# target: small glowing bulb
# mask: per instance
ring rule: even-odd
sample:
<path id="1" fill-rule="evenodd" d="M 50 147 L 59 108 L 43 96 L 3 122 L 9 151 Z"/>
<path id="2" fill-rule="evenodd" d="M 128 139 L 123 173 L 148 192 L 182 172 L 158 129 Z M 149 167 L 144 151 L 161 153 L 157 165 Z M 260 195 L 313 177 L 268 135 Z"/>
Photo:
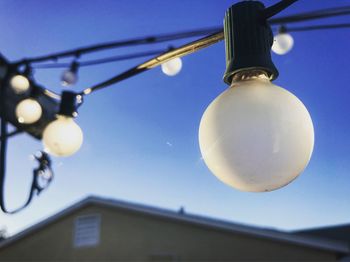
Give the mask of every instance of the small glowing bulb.
<path id="1" fill-rule="evenodd" d="M 64 86 L 70 86 L 76 84 L 76 83 L 78 79 L 77 73 L 72 71 L 73 70 L 68 69 L 63 72 L 61 79 L 61 84 Z"/>
<path id="2" fill-rule="evenodd" d="M 286 185 L 295 179 L 306 167 L 310 159 L 314 144 L 314 130 L 311 118 L 307 110 L 301 101 L 288 91 L 271 83 L 266 75 L 257 75 L 253 77 L 249 77 L 234 81 L 231 86 L 214 100 L 208 107 L 202 117 L 199 130 L 199 143 L 203 159 L 208 167 L 217 178 L 230 186 L 243 191 L 258 192 L 272 191 Z"/>
<path id="3" fill-rule="evenodd" d="M 43 133 L 43 142 L 45 150 L 49 153 L 55 156 L 59 156 L 63 157 L 72 155 L 79 150 L 83 142 L 83 134 L 81 128 L 77 125 L 72 117 L 70 117 L 59 115 L 57 119 L 49 124 L 45 129 Z"/>
<path id="4" fill-rule="evenodd" d="M 29 79 L 22 75 L 16 75 L 12 77 L 10 81 L 10 85 L 14 91 L 14 92 L 18 94 L 22 94 L 26 92 L 29 89 L 30 85 Z"/>
<path id="5" fill-rule="evenodd" d="M 24 124 L 31 124 L 36 122 L 41 118 L 42 112 L 42 108 L 41 106 L 36 100 L 32 98 L 28 98 L 23 100 L 17 105 L 15 113 L 19 123 Z"/>
<path id="6" fill-rule="evenodd" d="M 292 36 L 288 33 L 279 33 L 274 37 L 274 41 L 272 47 L 272 51 L 279 55 L 283 55 L 289 52 L 292 48 L 294 44 L 294 41 Z"/>
<path id="7" fill-rule="evenodd" d="M 182 66 L 182 60 L 179 58 L 175 58 L 166 62 L 161 65 L 161 70 L 162 68 L 163 73 L 169 76 L 174 76 L 178 74 L 181 70 Z"/>

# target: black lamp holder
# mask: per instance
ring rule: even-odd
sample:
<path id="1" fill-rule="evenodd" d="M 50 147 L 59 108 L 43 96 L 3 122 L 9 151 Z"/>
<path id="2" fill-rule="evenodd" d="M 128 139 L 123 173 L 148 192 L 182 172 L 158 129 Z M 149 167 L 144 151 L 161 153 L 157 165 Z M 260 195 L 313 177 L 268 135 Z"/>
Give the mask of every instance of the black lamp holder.
<path id="1" fill-rule="evenodd" d="M 70 117 L 76 117 L 77 115 L 77 104 L 78 100 L 77 96 L 78 96 L 75 92 L 69 91 L 63 91 L 61 97 L 61 101 L 58 113 L 60 115 L 62 115 Z"/>
<path id="2" fill-rule="evenodd" d="M 231 6 L 226 12 L 224 22 L 225 48 L 226 50 L 226 70 L 224 76 L 224 83 L 231 84 L 233 76 L 238 73 L 247 70 L 253 70 L 251 69 L 261 70 L 267 73 L 271 80 L 278 78 L 278 71 L 272 61 L 271 56 L 271 49 L 273 42 L 273 33 L 265 15 L 265 7 L 261 2 L 255 1 L 243 1 Z"/>

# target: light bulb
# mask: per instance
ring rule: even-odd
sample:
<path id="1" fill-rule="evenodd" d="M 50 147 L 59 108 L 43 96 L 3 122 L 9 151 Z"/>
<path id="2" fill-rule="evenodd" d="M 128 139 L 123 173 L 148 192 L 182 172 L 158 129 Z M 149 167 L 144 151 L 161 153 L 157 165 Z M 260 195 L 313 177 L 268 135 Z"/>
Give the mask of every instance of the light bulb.
<path id="1" fill-rule="evenodd" d="M 215 176 L 225 183 L 242 191 L 258 192 L 271 191 L 286 185 L 295 179 L 306 167 L 312 154 L 314 142 L 314 132 L 312 120 L 306 108 L 298 98 L 286 90 L 271 83 L 266 75 L 257 75 L 236 81 L 210 104 L 201 119 L 199 131 L 199 142 L 203 160 Z"/>
<path id="2" fill-rule="evenodd" d="M 36 122 L 41 118 L 42 112 L 42 108 L 40 104 L 34 99 L 33 98 L 29 98 L 21 101 L 17 106 L 15 111 L 18 122 L 22 124 L 31 124 Z"/>
<path id="3" fill-rule="evenodd" d="M 48 187 L 48 186 L 52 180 L 53 179 L 53 175 L 52 171 L 48 168 L 44 168 L 40 170 L 39 170 L 37 174 L 36 181 L 40 189 L 44 189 Z"/>
<path id="4" fill-rule="evenodd" d="M 182 66 L 182 62 L 181 58 L 175 58 L 166 62 L 161 65 L 161 70 L 162 68 L 163 73 L 169 76 L 174 76 L 178 74 L 181 70 Z"/>
<path id="5" fill-rule="evenodd" d="M 29 79 L 22 75 L 16 75 L 12 77 L 10 81 L 10 85 L 14 91 L 14 92 L 18 94 L 22 94 L 26 92 L 29 89 L 30 85 Z"/>
<path id="6" fill-rule="evenodd" d="M 72 71 L 69 69 L 70 70 L 65 70 L 62 75 L 61 80 L 61 84 L 64 86 L 69 86 L 73 85 L 77 82 L 78 78 L 77 73 Z"/>
<path id="7" fill-rule="evenodd" d="M 283 55 L 289 52 L 292 48 L 294 44 L 294 41 L 292 36 L 288 33 L 279 33 L 274 37 L 274 41 L 272 47 L 272 51 L 276 53 L 276 54 Z"/>
<path id="8" fill-rule="evenodd" d="M 83 142 L 83 134 L 81 128 L 77 125 L 72 117 L 70 117 L 59 115 L 57 119 L 49 124 L 45 129 L 43 133 L 43 142 L 45 150 L 49 153 L 55 156 L 68 156 L 73 154 L 78 151 L 81 146 Z"/>

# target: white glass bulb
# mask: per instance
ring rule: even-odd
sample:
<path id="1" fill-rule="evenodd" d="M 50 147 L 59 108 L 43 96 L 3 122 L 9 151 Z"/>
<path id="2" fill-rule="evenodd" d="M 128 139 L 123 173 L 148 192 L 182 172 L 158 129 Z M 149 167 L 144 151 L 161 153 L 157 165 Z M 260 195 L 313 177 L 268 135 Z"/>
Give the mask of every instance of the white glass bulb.
<path id="1" fill-rule="evenodd" d="M 61 84 L 64 86 L 69 86 L 73 85 L 77 82 L 78 78 L 77 74 L 76 73 L 71 71 L 72 70 L 65 70 L 62 75 L 61 80 Z"/>
<path id="2" fill-rule="evenodd" d="M 162 68 L 163 73 L 169 76 L 174 76 L 178 74 L 181 70 L 182 66 L 182 60 L 179 58 L 175 58 L 166 62 L 161 65 L 161 70 Z"/>
<path id="3" fill-rule="evenodd" d="M 25 76 L 21 75 L 16 75 L 12 77 L 10 81 L 10 84 L 15 93 L 19 94 L 23 94 L 24 93 L 28 90 L 30 86 L 30 82 L 29 81 Z"/>
<path id="4" fill-rule="evenodd" d="M 49 124 L 45 129 L 43 133 L 43 142 L 45 150 L 49 153 L 55 156 L 69 156 L 73 154 L 79 150 L 83 142 L 83 134 L 81 128 L 77 125 L 72 117 L 63 116 L 59 115 L 57 119 Z"/>
<path id="5" fill-rule="evenodd" d="M 203 160 L 215 176 L 225 183 L 235 188 L 243 191 L 258 192 L 271 191 L 286 185 L 295 179 L 306 167 L 312 154 L 314 142 L 314 130 L 311 118 L 307 110 L 301 101 L 288 91 L 271 83 L 265 75 L 234 82 L 232 86 L 215 99 L 207 108 L 201 120 L 199 131 L 199 142 Z"/>
<path id="6" fill-rule="evenodd" d="M 286 33 L 279 33 L 274 37 L 274 41 L 272 47 L 272 51 L 276 53 L 276 54 L 283 55 L 289 52 L 292 48 L 294 44 L 294 42 L 293 38 L 290 34 Z"/>
<path id="7" fill-rule="evenodd" d="M 42 107 L 35 99 L 29 98 L 21 101 L 17 106 L 15 111 L 18 122 L 22 124 L 31 124 L 36 122 L 41 118 L 42 112 Z"/>

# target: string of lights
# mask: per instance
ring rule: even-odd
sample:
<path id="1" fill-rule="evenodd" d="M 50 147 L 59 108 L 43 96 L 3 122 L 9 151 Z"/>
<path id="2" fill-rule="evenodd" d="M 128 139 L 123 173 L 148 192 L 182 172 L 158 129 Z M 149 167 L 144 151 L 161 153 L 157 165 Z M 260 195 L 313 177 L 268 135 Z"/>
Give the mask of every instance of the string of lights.
<path id="1" fill-rule="evenodd" d="M 288 27 L 292 23 L 350 15 L 350 6 L 323 9 L 284 17 L 271 18 L 298 0 L 283 0 L 266 9 L 262 3 L 255 1 L 242 1 L 229 8 L 226 13 L 224 29 L 217 27 L 99 44 L 21 60 L 10 63 L 4 59 L 0 59 L 0 66 L 6 74 L 0 76 L 2 83 L 0 90 L 1 135 L 0 154 L 0 206 L 3 212 L 14 213 L 26 207 L 31 201 L 35 193 L 39 193 L 51 183 L 53 176 L 49 155 L 58 156 L 69 156 L 78 151 L 83 142 L 83 131 L 74 121 L 79 107 L 83 104 L 85 96 L 108 87 L 160 65 L 164 73 L 170 76 L 176 75 L 181 70 L 182 64 L 180 57 L 185 56 L 225 40 L 227 67 L 224 77 L 225 83 L 236 88 L 227 90 L 209 105 L 202 118 L 199 133 L 200 147 L 204 161 L 212 172 L 224 182 L 243 191 L 261 192 L 274 190 L 287 184 L 294 179 L 307 164 L 312 153 L 314 136 L 311 118 L 305 106 L 294 96 L 285 89 L 276 86 L 270 82 L 278 77 L 278 71 L 271 59 L 270 49 L 280 55 L 288 53 L 292 48 L 294 41 L 290 32 L 346 28 L 350 27 L 349 23 L 315 25 Z M 33 171 L 33 180 L 29 196 L 23 207 L 9 212 L 5 207 L 4 196 L 7 139 L 21 132 L 25 132 L 42 141 L 45 151 L 35 158 L 40 166 Z M 250 170 L 251 162 L 235 149 L 244 147 L 243 143 L 248 143 L 244 131 L 236 130 L 218 141 L 220 130 L 234 129 L 229 123 L 239 123 L 249 129 L 255 130 L 254 124 L 258 124 L 270 132 L 280 132 L 272 129 L 270 123 L 261 123 L 256 115 L 242 116 L 231 112 L 246 112 L 245 107 L 255 108 L 266 115 L 277 116 L 268 120 L 274 122 L 284 118 L 284 114 L 299 121 L 291 121 L 286 128 L 293 131 L 293 137 L 285 137 L 286 145 L 283 152 L 274 163 L 269 163 L 269 167 L 263 166 L 259 167 L 259 178 L 254 170 Z M 62 86 L 74 85 L 78 79 L 78 71 L 80 67 L 90 66 L 144 57 L 154 57 L 100 83 L 91 86 L 79 92 L 65 91 L 60 95 L 36 84 L 32 69 L 66 68 L 62 75 Z M 80 60 L 83 55 L 104 50 L 141 45 L 147 45 L 191 38 L 199 36 L 203 37 L 176 48 L 170 48 L 113 56 L 91 60 Z M 270 102 L 273 106 L 280 108 L 280 112 L 271 112 L 256 101 L 252 104 L 245 98 L 260 94 L 254 92 L 265 92 L 274 97 Z M 248 152 L 258 159 L 265 153 L 259 147 L 256 152 Z M 59 58 L 73 57 L 71 63 L 58 63 Z M 16 127 L 15 131 L 9 133 L 7 129 L 8 122 Z M 273 37 L 271 25 L 279 26 L 277 34 Z M 272 142 L 256 133 L 256 138 L 267 143 Z M 221 115 L 224 121 L 214 121 L 214 115 Z M 235 166 L 235 157 L 241 160 L 239 167 Z M 299 128 L 300 123 L 304 125 L 304 129 Z M 215 132 L 211 128 L 215 123 Z M 253 118 L 257 123 L 250 123 Z M 246 178 L 241 175 L 249 173 Z M 284 169 L 283 176 L 279 171 Z M 223 152 L 231 153 L 224 156 Z M 235 90 L 241 90 L 239 95 Z"/>
<path id="2" fill-rule="evenodd" d="M 139 45 L 145 45 L 166 42 L 183 39 L 192 38 L 197 36 L 201 36 L 210 34 L 215 32 L 219 30 L 218 28 L 207 28 L 203 29 L 183 32 L 161 35 L 144 37 L 140 38 L 126 40 L 106 43 L 99 44 L 66 51 L 51 54 L 37 57 L 30 58 L 26 58 L 19 61 L 14 62 L 16 65 L 40 62 L 52 60 L 55 61 L 58 59 L 68 57 L 78 57 L 85 54 L 102 51 L 108 49 L 113 49 L 123 47 L 129 47 Z"/>
<path id="3" fill-rule="evenodd" d="M 158 50 L 121 55 L 114 56 L 110 56 L 103 58 L 91 60 L 87 60 L 79 62 L 79 67 L 83 67 L 92 66 L 109 63 L 117 62 L 150 56 L 157 55 L 167 52 L 167 48 L 162 50 Z M 326 24 L 311 26 L 288 27 L 284 27 L 286 32 L 300 32 L 307 31 L 320 30 L 337 29 L 350 28 L 350 23 L 343 23 L 339 24 Z M 34 69 L 47 69 L 68 68 L 72 63 L 63 63 L 53 62 L 55 63 L 42 64 L 38 64 L 33 66 Z"/>

